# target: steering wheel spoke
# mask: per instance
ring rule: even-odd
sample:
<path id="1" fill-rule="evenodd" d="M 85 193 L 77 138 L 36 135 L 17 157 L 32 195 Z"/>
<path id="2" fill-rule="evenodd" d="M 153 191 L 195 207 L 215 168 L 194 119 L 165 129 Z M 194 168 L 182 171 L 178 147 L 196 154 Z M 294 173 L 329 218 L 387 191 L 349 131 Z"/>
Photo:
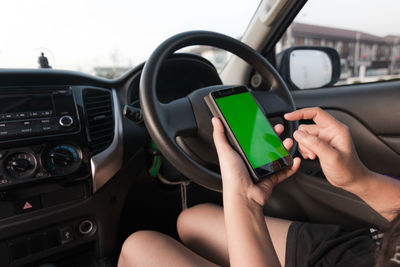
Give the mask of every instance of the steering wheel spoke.
<path id="1" fill-rule="evenodd" d="M 167 129 L 167 133 L 170 138 L 174 139 L 178 136 L 190 136 L 196 134 L 197 130 L 197 126 L 191 103 L 187 97 L 183 97 L 173 101 L 166 104 L 161 104 L 161 108 L 163 115 L 162 125 Z"/>
<path id="2" fill-rule="evenodd" d="M 264 112 L 272 125 L 281 124 L 285 127 L 285 131 L 281 135 L 280 137 L 282 140 L 288 137 L 293 138 L 293 133 L 296 126 L 292 123 L 287 122 L 284 118 L 284 114 L 293 111 L 293 108 L 290 102 L 285 101 L 279 93 L 273 90 L 267 92 L 263 91 L 254 91 L 253 94 L 262 107 Z M 291 150 L 292 156 L 295 152 L 295 150 Z"/>
<path id="3" fill-rule="evenodd" d="M 282 117 L 285 113 L 293 111 L 293 109 L 291 105 L 286 101 L 278 94 L 274 92 L 257 91 L 253 91 L 253 94 L 262 107 L 264 112 L 268 118 L 275 117 Z"/>

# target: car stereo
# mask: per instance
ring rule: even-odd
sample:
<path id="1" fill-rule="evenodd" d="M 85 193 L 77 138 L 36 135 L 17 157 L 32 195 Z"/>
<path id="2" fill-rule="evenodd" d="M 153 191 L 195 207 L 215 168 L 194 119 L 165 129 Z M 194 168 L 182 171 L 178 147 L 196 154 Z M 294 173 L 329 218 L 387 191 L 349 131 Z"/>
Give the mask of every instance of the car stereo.
<path id="1" fill-rule="evenodd" d="M 70 133 L 79 130 L 79 125 L 73 93 L 71 88 L 45 89 L 31 89 L 9 88 L 0 90 L 0 142 L 7 140 L 54 134 Z"/>

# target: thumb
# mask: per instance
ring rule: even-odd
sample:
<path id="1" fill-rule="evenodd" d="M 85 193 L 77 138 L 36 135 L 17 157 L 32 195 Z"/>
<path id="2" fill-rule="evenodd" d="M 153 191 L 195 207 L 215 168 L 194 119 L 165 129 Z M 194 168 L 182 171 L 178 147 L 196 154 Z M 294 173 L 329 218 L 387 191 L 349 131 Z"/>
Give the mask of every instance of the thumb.
<path id="1" fill-rule="evenodd" d="M 224 128 L 220 120 L 219 119 L 214 117 L 212 120 L 213 130 L 213 137 L 215 146 L 219 155 L 225 154 L 227 151 L 232 150 L 232 148 L 228 142 L 225 133 Z"/>
<path id="2" fill-rule="evenodd" d="M 331 158 L 337 156 L 337 151 L 331 146 L 321 139 L 316 136 L 312 135 L 300 130 L 298 130 L 294 133 L 294 137 L 299 144 L 302 145 L 310 151 L 317 155 L 320 159 L 327 158 Z"/>

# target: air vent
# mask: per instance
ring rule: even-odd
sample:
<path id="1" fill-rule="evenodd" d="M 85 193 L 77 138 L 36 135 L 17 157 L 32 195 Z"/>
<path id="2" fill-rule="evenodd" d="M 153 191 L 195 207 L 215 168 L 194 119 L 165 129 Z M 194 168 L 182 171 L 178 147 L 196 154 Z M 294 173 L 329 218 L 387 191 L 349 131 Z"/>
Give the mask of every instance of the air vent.
<path id="1" fill-rule="evenodd" d="M 87 127 L 89 139 L 89 143 L 92 155 L 98 154 L 107 148 L 111 143 L 113 139 L 114 135 L 114 125 L 113 110 L 112 103 L 111 92 L 106 90 L 100 89 L 83 89 L 83 99 L 87 122 Z"/>

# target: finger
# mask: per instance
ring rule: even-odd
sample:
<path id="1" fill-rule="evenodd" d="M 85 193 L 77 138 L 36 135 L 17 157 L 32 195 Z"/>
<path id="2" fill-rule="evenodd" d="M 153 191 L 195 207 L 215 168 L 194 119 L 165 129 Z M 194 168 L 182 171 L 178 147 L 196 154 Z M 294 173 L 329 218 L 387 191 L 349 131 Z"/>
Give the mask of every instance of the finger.
<path id="1" fill-rule="evenodd" d="M 300 153 L 303 157 L 305 159 L 309 158 L 313 160 L 317 156 L 314 153 L 307 149 L 299 146 L 299 151 Z M 292 139 L 291 138 L 287 138 L 282 142 L 285 148 L 289 151 L 292 147 L 294 143 Z"/>
<path id="2" fill-rule="evenodd" d="M 287 138 L 282 142 L 284 146 L 286 149 L 286 150 L 290 150 L 292 148 L 293 144 L 293 140 L 291 138 Z"/>
<path id="3" fill-rule="evenodd" d="M 213 119 L 212 117 L 213 133 L 213 137 L 216 148 L 219 155 L 225 153 L 230 150 L 232 149 L 232 148 L 228 142 L 226 137 L 224 128 L 220 120 L 219 119 L 214 117 Z"/>
<path id="4" fill-rule="evenodd" d="M 291 176 L 295 173 L 296 173 L 299 168 L 301 161 L 301 159 L 297 157 L 296 156 L 293 160 L 293 163 L 291 167 L 284 170 L 275 174 L 277 178 L 278 183 L 281 182 Z"/>
<path id="5" fill-rule="evenodd" d="M 300 130 L 304 132 L 306 132 L 310 134 L 315 136 L 319 136 L 320 131 L 320 127 L 314 124 L 301 124 L 300 126 L 299 124 L 298 130 Z"/>
<path id="6" fill-rule="evenodd" d="M 333 158 L 337 155 L 337 151 L 329 145 L 326 142 L 315 136 L 299 130 L 297 130 L 294 134 L 294 138 L 295 138 L 297 142 L 307 149 L 309 151 L 317 155 L 320 159 L 327 158 Z"/>
<path id="7" fill-rule="evenodd" d="M 319 137 L 320 133 L 320 127 L 319 127 L 316 125 L 301 124 L 298 129 L 309 134 Z M 306 147 L 302 146 L 302 153 L 306 155 L 306 157 L 312 159 L 313 161 L 316 157 L 315 153 L 314 153 L 308 149 Z"/>
<path id="8" fill-rule="evenodd" d="M 274 130 L 275 132 L 278 136 L 282 134 L 284 130 L 284 126 L 282 124 L 278 124 L 274 126 Z"/>
<path id="9" fill-rule="evenodd" d="M 284 118 L 288 120 L 293 121 L 303 119 L 312 119 L 318 126 L 325 127 L 330 126 L 334 124 L 340 125 L 340 123 L 330 115 L 329 114 L 318 107 L 315 107 L 311 108 L 306 108 L 294 111 L 295 112 L 288 113 L 284 115 Z"/>
<path id="10" fill-rule="evenodd" d="M 299 143 L 299 145 L 298 150 L 303 157 L 304 159 L 311 158 L 309 159 L 313 159 L 315 158 L 315 154 L 313 152 L 303 145 Z"/>
<path id="11" fill-rule="evenodd" d="M 299 144 L 299 146 L 298 150 L 300 154 L 301 154 L 304 159 L 308 159 L 309 157 L 308 155 L 312 153 L 303 146 L 304 145 Z"/>

